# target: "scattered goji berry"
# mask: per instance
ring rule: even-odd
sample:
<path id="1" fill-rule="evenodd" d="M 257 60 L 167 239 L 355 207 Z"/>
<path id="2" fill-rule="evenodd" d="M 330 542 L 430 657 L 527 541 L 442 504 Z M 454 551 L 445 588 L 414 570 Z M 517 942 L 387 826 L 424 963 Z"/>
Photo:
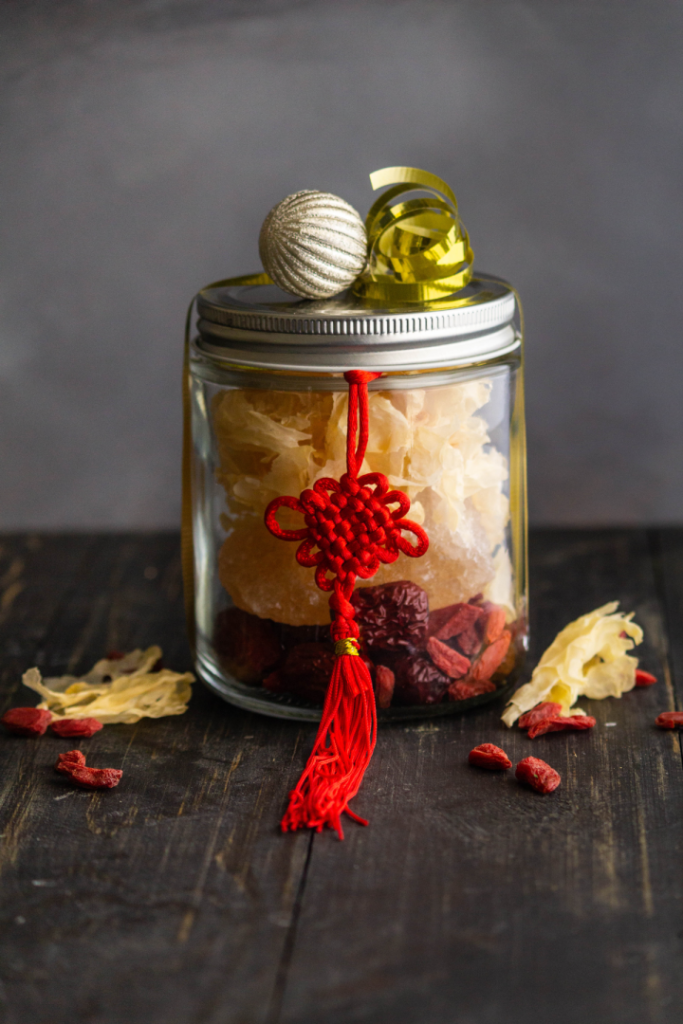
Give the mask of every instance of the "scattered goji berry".
<path id="1" fill-rule="evenodd" d="M 468 659 L 445 643 L 433 636 L 427 642 L 427 650 L 434 664 L 451 679 L 459 679 L 465 676 L 469 670 L 471 663 Z"/>
<path id="2" fill-rule="evenodd" d="M 472 672 L 473 679 L 476 681 L 489 679 L 504 659 L 510 645 L 511 637 L 510 631 L 504 630 L 500 637 L 484 650 L 474 665 Z"/>
<path id="3" fill-rule="evenodd" d="M 382 665 L 377 665 L 375 669 L 375 680 L 377 704 L 379 708 L 385 709 L 390 707 L 393 696 L 395 685 L 395 674 L 389 667 Z"/>
<path id="4" fill-rule="evenodd" d="M 591 716 L 585 715 L 576 715 L 574 716 L 546 718 L 536 723 L 529 728 L 528 735 L 531 740 L 539 736 L 551 732 L 556 732 L 568 730 L 574 730 L 578 731 L 592 729 L 596 723 L 596 719 Z"/>
<path id="5" fill-rule="evenodd" d="M 521 716 L 518 721 L 518 724 L 521 729 L 527 729 L 541 721 L 547 718 L 554 718 L 560 715 L 563 706 L 559 703 L 546 701 L 539 704 Z"/>
<path id="6" fill-rule="evenodd" d="M 503 750 L 497 746 L 489 743 L 478 745 L 468 754 L 468 760 L 470 764 L 478 767 L 489 769 L 508 769 L 512 766 L 512 762 Z"/>
<path id="7" fill-rule="evenodd" d="M 51 722 L 51 729 L 57 735 L 64 738 L 73 737 L 90 737 L 103 728 L 103 724 L 95 718 L 83 718 L 81 719 L 57 719 Z"/>
<path id="8" fill-rule="evenodd" d="M 107 660 L 112 661 L 121 660 L 126 656 L 123 652 L 116 650 L 110 650 L 106 656 Z"/>
<path id="9" fill-rule="evenodd" d="M 541 794 L 548 794 L 554 791 L 561 783 L 561 778 L 558 772 L 541 759 L 528 756 L 517 764 L 515 775 L 519 781 L 527 784 Z"/>
<path id="10" fill-rule="evenodd" d="M 80 787 L 88 789 L 111 789 L 118 785 L 123 774 L 122 770 L 112 769 L 100 769 L 83 766 L 76 766 L 67 772 L 70 779 Z"/>
<path id="11" fill-rule="evenodd" d="M 27 737 L 44 735 L 53 715 L 50 711 L 31 707 L 21 707 L 8 710 L 0 720 L 7 729 L 14 734 Z"/>
<path id="12" fill-rule="evenodd" d="M 635 683 L 636 687 L 647 687 L 657 683 L 657 678 L 652 674 L 639 669 L 637 669 L 635 675 Z"/>
<path id="13" fill-rule="evenodd" d="M 669 711 L 659 715 L 656 720 L 656 724 L 661 728 L 668 729 L 683 728 L 683 712 L 673 711 Z"/>
<path id="14" fill-rule="evenodd" d="M 78 750 L 73 750 L 65 753 L 59 754 L 57 761 L 54 766 L 55 770 L 62 773 L 69 774 L 76 767 L 83 767 L 86 763 L 86 759 L 83 753 Z"/>

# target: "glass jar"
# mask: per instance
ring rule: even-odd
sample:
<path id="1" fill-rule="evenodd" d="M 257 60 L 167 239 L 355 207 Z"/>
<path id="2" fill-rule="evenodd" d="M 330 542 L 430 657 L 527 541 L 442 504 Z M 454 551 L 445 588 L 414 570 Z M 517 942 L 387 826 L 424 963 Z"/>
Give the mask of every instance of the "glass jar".
<path id="1" fill-rule="evenodd" d="M 525 440 L 521 334 L 515 327 L 516 295 L 507 283 L 479 274 L 451 300 L 380 310 L 347 293 L 325 301 L 299 300 L 268 284 L 231 283 L 206 289 L 197 296 L 197 333 L 190 346 L 192 528 L 197 672 L 226 701 L 271 716 L 318 720 L 335 653 L 329 634 L 328 596 L 316 587 L 313 571 L 296 563 L 295 547 L 271 536 L 263 522 L 268 502 L 282 495 L 297 496 L 321 477 L 339 477 L 344 471 L 348 390 L 343 373 L 354 368 L 382 373 L 369 387 L 369 440 L 362 472 L 381 472 L 412 501 L 408 517 L 423 526 L 430 540 L 427 554 L 382 566 L 372 579 L 358 581 L 354 598 L 364 654 L 371 663 L 380 720 L 455 713 L 508 692 L 518 677 L 527 645 Z M 302 527 L 299 515 L 279 515 L 284 528 Z"/>

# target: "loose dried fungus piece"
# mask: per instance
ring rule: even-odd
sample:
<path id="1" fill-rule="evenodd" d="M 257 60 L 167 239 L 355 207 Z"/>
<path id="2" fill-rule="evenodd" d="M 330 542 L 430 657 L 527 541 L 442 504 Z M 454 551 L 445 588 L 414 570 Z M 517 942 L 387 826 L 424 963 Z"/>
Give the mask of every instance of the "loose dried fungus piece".
<path id="1" fill-rule="evenodd" d="M 382 665 L 377 665 L 375 669 L 375 682 L 376 698 L 378 707 L 385 710 L 391 706 L 395 685 L 395 674 L 389 667 Z"/>
<path id="2" fill-rule="evenodd" d="M 521 782 L 525 783 L 541 794 L 548 794 L 557 789 L 561 782 L 561 777 L 557 771 L 541 759 L 528 757 L 518 763 L 515 774 L 516 778 Z"/>
<path id="3" fill-rule="evenodd" d="M 51 723 L 51 729 L 57 735 L 64 738 L 77 737 L 81 737 L 88 738 L 92 736 L 103 728 L 103 723 L 94 718 L 90 718 L 72 719 L 66 718 L 59 720 L 57 719 Z"/>
<path id="4" fill-rule="evenodd" d="M 683 728 L 683 712 L 677 711 L 668 711 L 660 714 L 656 720 L 656 725 L 661 728 L 668 729 Z"/>
<path id="5" fill-rule="evenodd" d="M 468 760 L 471 765 L 491 770 L 506 770 L 512 767 L 512 762 L 503 750 L 494 744 L 486 743 L 479 745 L 471 750 L 468 756 Z"/>
<path id="6" fill-rule="evenodd" d="M 541 703 L 520 717 L 517 724 L 522 729 L 528 729 L 546 719 L 550 719 L 560 716 L 562 709 L 562 705 L 556 702 L 546 702 Z"/>
<path id="7" fill-rule="evenodd" d="M 153 672 L 163 653 L 157 645 L 144 651 L 136 650 L 127 654 L 122 658 L 100 660 L 82 677 L 69 675 L 58 678 L 43 679 L 38 668 L 31 668 L 22 676 L 24 685 L 38 692 L 44 699 L 38 707 L 52 713 L 53 719 L 74 719 L 95 718 L 104 724 L 137 722 L 143 717 L 155 718 L 185 713 L 191 694 L 191 684 L 195 678 L 191 673 L 180 674 L 164 668 Z"/>
<path id="8" fill-rule="evenodd" d="M 394 667 L 395 683 L 393 703 L 403 705 L 426 704 L 437 704 L 442 701 L 451 681 L 448 677 L 438 669 L 426 655 L 420 653 L 413 655 L 405 655 L 397 660 Z"/>
<path id="9" fill-rule="evenodd" d="M 451 679 L 459 679 L 467 675 L 471 665 L 470 661 L 456 650 L 432 636 L 427 642 L 427 651 L 434 664 Z"/>
<path id="10" fill-rule="evenodd" d="M 73 750 L 65 753 L 59 754 L 57 761 L 54 766 L 55 770 L 61 773 L 70 774 L 73 769 L 77 767 L 83 767 L 86 763 L 85 755 L 80 750 Z"/>
<path id="11" fill-rule="evenodd" d="M 600 699 L 609 696 L 620 696 L 634 687 L 637 660 L 626 653 L 643 640 L 643 632 L 632 620 L 633 614 L 617 613 L 618 602 L 612 602 L 572 622 L 560 632 L 541 658 L 532 675 L 531 681 L 516 691 L 502 717 L 507 726 L 512 726 L 519 716 L 545 700 L 560 703 L 563 714 L 567 715 L 579 696 Z"/>
<path id="12" fill-rule="evenodd" d="M 640 669 L 637 669 L 635 675 L 635 687 L 649 687 L 657 682 L 657 677 Z"/>
<path id="13" fill-rule="evenodd" d="M 44 735 L 53 715 L 49 711 L 39 708 L 27 707 L 9 709 L 0 720 L 7 730 L 13 734 L 27 737 Z"/>
<path id="14" fill-rule="evenodd" d="M 356 611 L 356 618 L 364 641 L 372 647 L 392 650 L 404 647 L 421 647 L 426 637 L 429 606 L 427 594 L 422 588 L 407 580 L 402 580 L 395 583 L 359 588 L 352 594 L 351 601 Z"/>
<path id="15" fill-rule="evenodd" d="M 585 714 L 581 714 L 583 715 L 547 717 L 537 722 L 530 727 L 528 733 L 529 738 L 533 739 L 539 736 L 547 733 L 574 730 L 575 731 L 584 731 L 593 728 L 596 723 L 596 718 Z"/>
<path id="16" fill-rule="evenodd" d="M 265 674 L 274 668 L 281 656 L 282 649 L 278 639 L 276 626 L 271 621 L 261 619 L 238 608 L 230 608 L 222 611 L 217 615 L 214 630 L 214 646 L 223 666 L 240 681 L 249 685 L 258 685 Z"/>

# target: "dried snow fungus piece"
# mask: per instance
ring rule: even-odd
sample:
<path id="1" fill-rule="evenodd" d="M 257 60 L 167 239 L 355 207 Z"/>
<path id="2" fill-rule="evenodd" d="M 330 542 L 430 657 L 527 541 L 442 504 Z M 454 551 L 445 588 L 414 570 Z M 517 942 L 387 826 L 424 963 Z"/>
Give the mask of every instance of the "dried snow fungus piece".
<path id="1" fill-rule="evenodd" d="M 585 714 L 581 714 L 583 715 L 547 717 L 537 722 L 530 727 L 528 733 L 529 738 L 533 739 L 539 736 L 547 733 L 573 730 L 576 731 L 583 731 L 591 729 L 596 725 L 596 718 Z"/>
<path id="2" fill-rule="evenodd" d="M 452 680 L 438 669 L 426 655 L 418 653 L 414 655 L 405 655 L 397 659 L 394 666 L 395 682 L 393 703 L 401 705 L 426 704 L 436 704 L 442 701 Z"/>
<path id="3" fill-rule="evenodd" d="M 216 618 L 214 630 L 214 647 L 224 668 L 241 682 L 250 685 L 258 685 L 265 674 L 274 668 L 280 659 L 282 651 L 278 638 L 276 626 L 268 620 L 261 619 L 238 608 L 230 608 L 220 612 Z"/>
<path id="4" fill-rule="evenodd" d="M 390 650 L 409 646 L 421 647 L 426 637 L 429 604 L 426 592 L 416 584 L 406 580 L 401 580 L 395 583 L 361 588 L 354 591 L 351 601 L 356 610 L 356 619 L 361 629 L 361 636 L 367 645 Z"/>
<path id="5" fill-rule="evenodd" d="M 28 707 L 21 707 L 8 710 L 0 720 L 7 730 L 14 734 L 26 737 L 39 736 L 44 734 L 52 718 L 51 712 L 40 708 Z"/>
<path id="6" fill-rule="evenodd" d="M 80 750 L 73 750 L 65 753 L 59 754 L 57 761 L 54 766 L 55 770 L 61 773 L 70 774 L 73 769 L 77 767 L 83 767 L 86 763 L 85 755 Z"/>
<path id="7" fill-rule="evenodd" d="M 300 644 L 290 649 L 287 653 L 282 664 L 277 671 L 264 680 L 264 687 L 272 692 L 287 692 L 316 704 L 322 704 L 330 681 L 335 658 L 333 644 L 313 643 Z"/>
<path id="8" fill-rule="evenodd" d="M 102 769 L 92 768 L 85 766 L 78 766 L 67 772 L 68 777 L 77 785 L 82 788 L 93 790 L 94 789 L 112 789 L 118 785 L 122 777 L 122 770 L 112 769 Z"/>
<path id="9" fill-rule="evenodd" d="M 549 718 L 551 719 L 559 716 L 562 710 L 562 705 L 558 703 L 545 701 L 541 703 L 520 717 L 517 724 L 522 729 L 528 729 L 542 721 Z"/>
<path id="10" fill-rule="evenodd" d="M 51 723 L 51 729 L 57 735 L 64 738 L 79 737 L 89 738 L 102 729 L 104 724 L 94 718 L 70 719 L 66 718 L 64 719 L 57 719 Z"/>
<path id="11" fill-rule="evenodd" d="M 506 770 L 512 767 L 512 762 L 503 750 L 494 744 L 486 743 L 477 746 L 471 750 L 468 756 L 468 760 L 471 765 L 492 770 Z"/>
<path id="12" fill-rule="evenodd" d="M 579 696 L 599 699 L 609 696 L 618 696 L 634 687 L 637 660 L 626 653 L 643 640 L 643 632 L 632 620 L 633 616 L 617 612 L 618 602 L 612 602 L 572 622 L 560 632 L 541 658 L 532 675 L 531 681 L 516 691 L 502 717 L 508 726 L 512 726 L 520 715 L 546 700 L 561 703 L 563 715 L 567 715 Z"/>
<path id="13" fill-rule="evenodd" d="M 515 774 L 519 781 L 527 784 L 541 794 L 548 794 L 554 791 L 561 784 L 561 778 L 558 772 L 540 758 L 528 757 L 518 763 Z"/>
<path id="14" fill-rule="evenodd" d="M 395 685 L 395 674 L 389 667 L 382 665 L 377 665 L 375 669 L 375 687 L 377 706 L 383 710 L 391 706 Z"/>
<path id="15" fill-rule="evenodd" d="M 657 678 L 652 674 L 639 669 L 637 669 L 635 675 L 635 687 L 649 687 L 657 682 Z"/>
<path id="16" fill-rule="evenodd" d="M 467 675 L 471 665 L 470 661 L 456 650 L 432 636 L 427 642 L 427 651 L 434 664 L 451 679 L 459 679 Z"/>
<path id="17" fill-rule="evenodd" d="M 668 729 L 683 728 L 683 712 L 675 711 L 660 713 L 656 720 L 656 725 L 664 729 Z"/>
<path id="18" fill-rule="evenodd" d="M 191 694 L 191 684 L 195 678 L 191 673 L 179 674 L 165 668 L 153 671 L 163 653 L 157 645 L 144 651 L 136 650 L 120 658 L 99 660 L 88 673 L 80 677 L 70 675 L 43 680 L 38 668 L 29 669 L 22 677 L 24 685 L 38 692 L 45 700 L 37 707 L 51 711 L 53 719 L 95 718 L 105 724 L 124 722 L 133 723 L 144 717 L 155 718 L 185 713 Z"/>

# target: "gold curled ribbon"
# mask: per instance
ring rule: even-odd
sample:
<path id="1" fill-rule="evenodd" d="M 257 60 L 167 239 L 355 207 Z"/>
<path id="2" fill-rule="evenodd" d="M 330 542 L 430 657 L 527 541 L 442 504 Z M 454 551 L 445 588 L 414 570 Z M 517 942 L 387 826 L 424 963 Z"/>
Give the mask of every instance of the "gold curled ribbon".
<path id="1" fill-rule="evenodd" d="M 345 638 L 335 642 L 335 647 L 334 651 L 335 657 L 339 657 L 343 655 L 348 655 L 359 656 L 360 652 L 358 648 L 358 641 L 352 638 Z"/>
<path id="2" fill-rule="evenodd" d="M 422 302 L 442 298 L 463 288 L 472 277 L 473 256 L 467 232 L 459 217 L 456 198 L 449 186 L 439 177 L 419 169 L 399 166 L 381 169 L 369 175 L 373 190 L 392 185 L 370 208 L 365 222 L 368 236 L 368 266 L 351 288 L 360 297 L 390 304 L 397 302 Z M 406 192 L 429 192 L 429 198 L 400 199 Z"/>

